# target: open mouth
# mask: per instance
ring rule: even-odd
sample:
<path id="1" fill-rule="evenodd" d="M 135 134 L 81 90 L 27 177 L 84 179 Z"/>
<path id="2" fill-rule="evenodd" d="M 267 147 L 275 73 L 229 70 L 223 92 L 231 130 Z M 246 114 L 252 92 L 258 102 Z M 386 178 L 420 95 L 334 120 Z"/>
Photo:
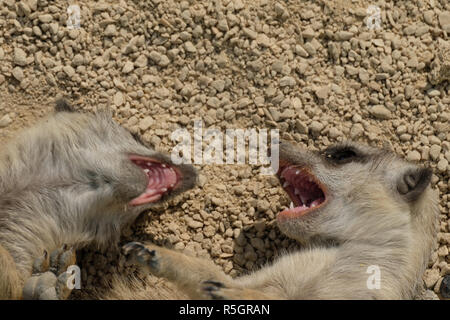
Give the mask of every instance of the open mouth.
<path id="1" fill-rule="evenodd" d="M 281 168 L 278 175 L 283 188 L 289 196 L 292 202 L 291 203 L 290 208 L 284 210 L 280 212 L 279 217 L 288 218 L 292 218 L 299 217 L 318 209 L 320 207 L 326 202 L 325 188 L 307 169 L 297 166 L 289 165 Z"/>
<path id="2" fill-rule="evenodd" d="M 175 189 L 181 182 L 181 174 L 177 168 L 168 164 L 159 161 L 155 159 L 139 156 L 130 155 L 130 160 L 144 171 L 148 178 L 148 183 L 145 191 L 138 197 L 131 200 L 130 205 L 135 206 L 149 203 L 153 203 L 161 199 L 166 194 Z"/>

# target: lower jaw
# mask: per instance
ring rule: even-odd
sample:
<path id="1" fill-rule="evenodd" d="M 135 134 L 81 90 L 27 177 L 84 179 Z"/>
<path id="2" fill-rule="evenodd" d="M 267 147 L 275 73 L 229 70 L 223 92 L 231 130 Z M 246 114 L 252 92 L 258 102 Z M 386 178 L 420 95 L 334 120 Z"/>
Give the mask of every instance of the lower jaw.
<path id="1" fill-rule="evenodd" d="M 152 196 L 144 200 L 145 199 L 134 199 L 128 204 L 131 206 L 138 206 L 148 204 L 152 204 L 158 201 L 162 198 L 163 194 L 158 194 L 153 196 Z"/>
<path id="2" fill-rule="evenodd" d="M 279 221 L 287 221 L 293 219 L 301 218 L 314 213 L 316 211 L 320 209 L 327 201 L 326 199 L 325 201 L 321 203 L 317 206 L 313 208 L 303 209 L 299 207 L 295 207 L 292 209 L 286 209 L 277 214 L 277 219 Z"/>

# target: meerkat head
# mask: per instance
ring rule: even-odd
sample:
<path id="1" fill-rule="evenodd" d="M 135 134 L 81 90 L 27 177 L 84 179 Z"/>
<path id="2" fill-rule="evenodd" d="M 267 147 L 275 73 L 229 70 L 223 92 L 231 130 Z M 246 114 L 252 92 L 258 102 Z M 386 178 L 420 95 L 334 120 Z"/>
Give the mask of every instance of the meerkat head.
<path id="1" fill-rule="evenodd" d="M 193 187 L 197 176 L 195 169 L 189 165 L 175 165 L 166 154 L 154 150 L 152 146 L 142 140 L 139 135 L 131 133 L 115 122 L 108 111 L 102 111 L 96 114 L 81 114 L 76 112 L 63 100 L 58 100 L 54 120 L 60 128 L 60 142 L 53 147 L 61 147 L 56 151 L 69 151 L 78 162 L 71 161 L 67 164 L 72 167 L 79 176 L 84 178 L 85 186 L 92 190 L 101 190 L 112 197 L 110 202 L 133 209 L 142 210 L 153 205 L 158 202 L 165 200 Z"/>
<path id="2" fill-rule="evenodd" d="M 368 237 L 376 233 L 381 235 L 400 228 L 407 228 L 417 210 L 415 210 L 430 182 L 432 173 L 430 169 L 422 168 L 398 158 L 392 151 L 374 148 L 350 142 L 334 145 L 320 152 L 307 151 L 283 141 L 280 145 L 280 168 L 277 174 L 284 189 L 292 201 L 291 206 L 278 214 L 277 221 L 280 228 L 286 235 L 302 242 L 313 240 L 320 240 L 342 242 Z"/>

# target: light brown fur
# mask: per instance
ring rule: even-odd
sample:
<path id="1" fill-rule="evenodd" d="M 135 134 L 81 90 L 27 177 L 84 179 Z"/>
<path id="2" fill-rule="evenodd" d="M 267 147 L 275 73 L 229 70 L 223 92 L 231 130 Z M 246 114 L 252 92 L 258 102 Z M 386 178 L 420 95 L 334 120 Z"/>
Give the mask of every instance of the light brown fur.
<path id="1" fill-rule="evenodd" d="M 422 276 L 435 243 L 438 218 L 438 195 L 429 185 L 432 172 L 402 160 L 390 152 L 353 143 L 342 144 L 322 152 L 309 152 L 283 142 L 280 152 L 280 163 L 290 163 L 309 170 L 326 187 L 328 202 L 314 211 L 297 218 L 278 217 L 278 224 L 282 232 L 305 245 L 302 250 L 284 255 L 272 264 L 250 274 L 234 279 L 227 275 L 210 261 L 190 257 L 174 251 L 147 244 L 131 243 L 124 246 L 131 259 L 154 275 L 166 278 L 176 284 L 192 298 L 233 299 L 413 299 L 423 287 Z M 366 283 L 370 275 L 367 270 L 372 264 L 380 268 L 381 284 L 380 289 L 370 289 Z M 351 150 L 357 155 L 344 163 L 338 163 L 334 160 L 342 150 Z"/>

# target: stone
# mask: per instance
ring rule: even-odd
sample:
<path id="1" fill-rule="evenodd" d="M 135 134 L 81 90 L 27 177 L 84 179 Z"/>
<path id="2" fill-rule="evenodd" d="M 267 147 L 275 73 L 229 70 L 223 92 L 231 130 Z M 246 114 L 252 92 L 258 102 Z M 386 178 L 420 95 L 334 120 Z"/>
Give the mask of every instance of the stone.
<path id="1" fill-rule="evenodd" d="M 161 61 L 162 57 L 162 56 L 159 52 L 155 51 L 151 51 L 149 55 L 150 58 L 153 62 L 158 63 Z"/>
<path id="2" fill-rule="evenodd" d="M 84 57 L 80 54 L 76 54 L 72 60 L 72 64 L 75 66 L 79 66 L 84 64 Z"/>
<path id="3" fill-rule="evenodd" d="M 430 148 L 430 155 L 433 160 L 435 160 L 439 159 L 440 154 L 442 149 L 440 145 L 433 144 Z"/>
<path id="4" fill-rule="evenodd" d="M 336 40 L 340 40 L 343 41 L 351 39 L 353 37 L 353 33 L 348 31 L 338 31 L 336 34 Z"/>
<path id="5" fill-rule="evenodd" d="M 251 29 L 247 28 L 243 28 L 243 33 L 249 38 L 253 40 L 255 40 L 257 37 L 258 35 L 259 34 Z"/>
<path id="6" fill-rule="evenodd" d="M 267 211 L 269 209 L 270 205 L 268 201 L 263 199 L 264 200 L 258 200 L 257 203 L 257 207 L 258 211 L 263 212 Z"/>
<path id="7" fill-rule="evenodd" d="M 27 64 L 27 56 L 24 50 L 20 48 L 15 48 L 14 51 L 14 56 L 13 60 L 14 64 L 18 65 L 19 66 L 26 66 Z"/>
<path id="8" fill-rule="evenodd" d="M 390 110 L 388 110 L 385 106 L 381 105 L 375 105 L 369 109 L 369 113 L 375 117 L 375 118 L 384 120 L 389 119 L 390 119 L 392 115 Z"/>
<path id="9" fill-rule="evenodd" d="M 122 104 L 126 101 L 125 100 L 122 93 L 119 91 L 114 95 L 113 100 L 114 105 L 119 106 L 124 105 Z"/>
<path id="10" fill-rule="evenodd" d="M 350 134 L 351 139 L 356 139 L 362 135 L 364 131 L 364 127 L 360 123 L 356 123 L 351 127 Z"/>
<path id="11" fill-rule="evenodd" d="M 13 77 L 20 82 L 24 79 L 24 74 L 22 68 L 18 67 L 14 67 L 16 68 L 13 68 L 12 73 Z"/>
<path id="12" fill-rule="evenodd" d="M 154 120 L 151 116 L 147 116 L 139 122 L 139 126 L 140 130 L 145 131 L 146 131 L 153 125 L 154 121 Z"/>
<path id="13" fill-rule="evenodd" d="M 444 11 L 440 13 L 438 17 L 439 22 L 442 29 L 447 32 L 450 32 L 450 11 Z"/>
<path id="14" fill-rule="evenodd" d="M 321 99 L 326 99 L 328 96 L 330 91 L 330 87 L 328 86 L 322 86 L 324 87 L 317 88 L 315 91 L 316 96 Z"/>
<path id="15" fill-rule="evenodd" d="M 160 66 L 164 67 L 169 65 L 170 64 L 170 60 L 166 55 L 162 55 L 160 60 L 158 64 Z"/>
<path id="16" fill-rule="evenodd" d="M 291 87 L 295 85 L 296 83 L 295 79 L 294 78 L 289 76 L 284 76 L 286 77 L 281 78 L 279 83 L 280 87 L 284 87 L 288 86 Z"/>
<path id="17" fill-rule="evenodd" d="M 424 21 L 428 24 L 432 26 L 434 23 L 434 12 L 431 10 L 429 10 L 424 12 Z"/>
<path id="18" fill-rule="evenodd" d="M 433 288 L 436 283 L 439 279 L 440 275 L 439 276 L 439 271 L 436 269 L 427 269 L 424 274 L 423 277 L 423 279 L 427 288 L 429 289 Z"/>
<path id="19" fill-rule="evenodd" d="M 415 150 L 411 150 L 413 151 L 409 151 L 406 158 L 407 158 L 408 161 L 419 161 L 421 158 L 421 156 L 419 152 Z"/>
<path id="20" fill-rule="evenodd" d="M 105 36 L 110 37 L 115 36 L 117 32 L 116 30 L 116 26 L 113 24 L 109 24 L 105 29 L 104 34 Z"/>
<path id="21" fill-rule="evenodd" d="M 256 249 L 261 251 L 265 251 L 265 245 L 263 240 L 259 238 L 253 238 L 251 239 L 250 240 L 250 244 Z"/>
<path id="22" fill-rule="evenodd" d="M 134 65 L 137 67 L 146 67 L 147 65 L 147 57 L 145 55 L 141 55 L 135 60 Z"/>
<path id="23" fill-rule="evenodd" d="M 43 14 L 38 16 L 39 21 L 43 23 L 48 23 L 52 21 L 53 20 L 52 15 L 48 14 Z"/>
<path id="24" fill-rule="evenodd" d="M 67 65 L 63 67 L 63 70 L 65 74 L 66 74 L 68 78 L 72 78 L 75 74 L 75 69 L 69 65 Z"/>
<path id="25" fill-rule="evenodd" d="M 321 123 L 317 121 L 312 121 L 310 125 L 309 124 L 309 129 L 313 134 L 314 135 L 318 136 L 324 128 L 324 125 Z"/>
<path id="26" fill-rule="evenodd" d="M 297 119 L 295 123 L 296 128 L 299 133 L 304 134 L 308 134 L 309 129 L 308 128 L 301 120 Z"/>
<path id="27" fill-rule="evenodd" d="M 438 162 L 437 167 L 438 171 L 443 173 L 447 171 L 448 165 L 449 163 L 447 159 L 442 159 Z"/>
<path id="28" fill-rule="evenodd" d="M 12 120 L 8 114 L 4 115 L 0 120 L 0 128 L 3 128 L 7 126 L 11 123 L 12 123 Z"/>
<path id="29" fill-rule="evenodd" d="M 203 228 L 204 224 L 202 222 L 194 220 L 190 220 L 188 223 L 188 226 L 193 229 L 196 229 Z"/>
<path id="30" fill-rule="evenodd" d="M 185 48 L 187 52 L 192 53 L 198 52 L 197 51 L 196 47 L 191 43 L 193 42 L 187 41 L 184 45 Z"/>
<path id="31" fill-rule="evenodd" d="M 295 48 L 295 53 L 302 57 L 308 57 L 309 55 L 309 53 L 300 45 L 296 45 Z"/>
<path id="32" fill-rule="evenodd" d="M 122 69 L 122 72 L 126 74 L 127 74 L 134 70 L 134 65 L 131 61 L 127 61 L 124 65 Z"/>

